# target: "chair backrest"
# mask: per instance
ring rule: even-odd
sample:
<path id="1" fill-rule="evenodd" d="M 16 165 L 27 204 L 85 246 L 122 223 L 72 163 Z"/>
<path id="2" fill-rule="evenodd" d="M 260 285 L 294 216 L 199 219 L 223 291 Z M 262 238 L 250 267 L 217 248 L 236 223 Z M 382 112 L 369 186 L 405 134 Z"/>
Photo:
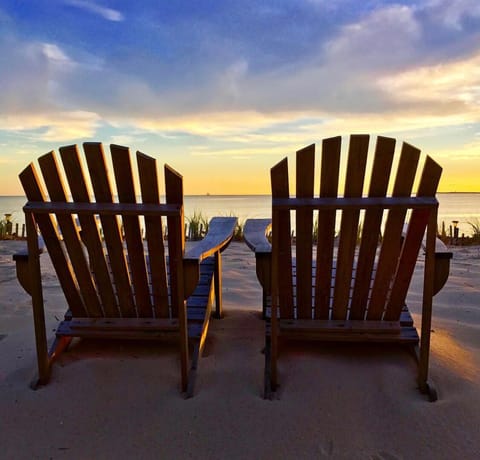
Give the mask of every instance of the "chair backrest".
<path id="1" fill-rule="evenodd" d="M 314 197 L 314 184 L 315 146 L 311 145 L 297 152 L 296 171 L 296 197 L 290 198 L 287 158 L 271 168 L 272 204 L 272 281 L 273 305 L 279 306 L 280 318 L 352 320 L 382 320 L 397 321 L 401 313 L 427 225 L 436 225 L 438 203 L 435 196 L 442 168 L 427 156 L 420 177 L 416 177 L 420 151 L 405 142 L 402 146 L 398 161 L 394 163 L 395 139 L 378 136 L 375 148 L 369 149 L 369 135 L 351 135 L 349 143 L 343 194 L 339 189 L 342 151 L 342 137 L 326 138 L 322 144 L 319 196 Z M 295 212 L 296 242 L 292 261 L 291 211 Z M 416 193 L 411 193 L 416 179 L 418 183 Z M 368 192 L 364 195 L 363 191 L 367 184 Z"/>
<path id="2" fill-rule="evenodd" d="M 84 143 L 84 160 L 76 145 L 59 148 L 63 171 L 53 151 L 39 158 L 41 177 L 34 164 L 30 164 L 19 176 L 28 200 L 24 210 L 28 221 L 38 226 L 66 297 L 71 312 L 74 317 L 149 317 L 162 318 L 177 317 L 179 307 L 183 302 L 183 285 L 182 258 L 184 250 L 183 178 L 170 167 L 165 166 L 165 189 L 166 203 L 161 203 L 155 160 L 137 151 L 137 173 L 142 199 L 138 200 L 129 148 L 111 144 L 111 164 L 114 170 L 111 174 L 102 145 L 98 143 Z M 168 238 L 168 267 L 166 261 L 162 216 L 167 216 Z M 37 238 L 36 231 L 28 233 L 27 238 Z M 145 245 L 142 233 L 145 229 Z"/>

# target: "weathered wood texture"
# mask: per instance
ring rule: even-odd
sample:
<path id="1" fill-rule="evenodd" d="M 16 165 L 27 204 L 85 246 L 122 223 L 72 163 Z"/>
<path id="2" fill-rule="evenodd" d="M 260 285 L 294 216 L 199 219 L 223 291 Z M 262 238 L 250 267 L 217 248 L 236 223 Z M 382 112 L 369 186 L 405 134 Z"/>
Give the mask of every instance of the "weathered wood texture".
<path id="1" fill-rule="evenodd" d="M 425 158 L 416 190 L 412 191 L 420 155 L 420 150 L 404 143 L 395 162 L 395 139 L 378 137 L 373 147 L 368 135 L 351 135 L 347 148 L 342 149 L 342 139 L 338 137 L 323 140 L 322 147 L 319 196 L 314 198 L 314 145 L 297 152 L 296 196 L 290 198 L 287 158 L 272 167 L 272 247 L 260 234 L 268 222 L 248 222 L 246 236 L 248 243 L 254 250 L 261 247 L 257 256 L 257 275 L 264 288 L 264 300 L 271 305 L 271 324 L 267 328 L 271 348 L 268 375 L 271 391 L 276 387 L 277 337 L 348 341 L 380 341 L 416 344 L 420 341 L 410 316 L 406 322 L 405 300 L 425 233 L 428 229 L 425 247 L 425 271 L 422 319 L 422 350 L 420 354 L 419 383 L 420 389 L 427 391 L 429 330 L 424 324 L 430 324 L 432 297 L 444 284 L 448 276 L 449 255 L 444 252 L 435 257 L 435 234 L 438 203 L 435 196 L 442 170 L 430 157 Z M 296 228 L 296 247 L 292 249 L 292 238 L 290 234 L 290 212 L 295 212 Z M 315 226 L 311 215 L 314 209 L 317 213 Z M 312 248 L 312 237 L 318 239 L 316 248 Z M 343 151 L 347 154 L 346 162 L 342 162 Z M 344 176 L 341 168 L 344 163 L 346 168 Z M 343 189 L 340 181 L 345 176 Z"/>
<path id="2" fill-rule="evenodd" d="M 165 165 L 165 203 L 161 203 L 156 161 L 137 151 L 137 165 L 132 164 L 129 148 L 111 144 L 109 157 L 100 143 L 85 143 L 83 156 L 75 145 L 59 148 L 63 169 L 52 151 L 39 159 L 40 173 L 32 162 L 19 176 L 28 200 L 24 208 L 28 229 L 28 253 L 15 256 L 20 281 L 32 298 L 33 302 L 39 371 L 38 383 L 47 383 L 52 361 L 68 343 L 70 337 L 143 338 L 159 339 L 173 334 L 179 338 L 182 390 L 193 393 L 193 386 L 189 381 L 189 341 L 193 343 L 195 360 L 191 367 L 196 370 L 207 333 L 212 303 L 216 293 L 217 310 L 221 312 L 221 253 L 231 241 L 237 218 L 214 218 L 211 223 L 211 233 L 185 256 L 182 176 Z M 57 329 L 55 346 L 47 353 L 41 282 L 37 227 L 42 237 L 66 298 L 69 310 Z M 135 182 L 138 176 L 139 192 Z M 164 218 L 168 228 L 164 231 Z M 145 239 L 141 232 L 145 228 Z"/>

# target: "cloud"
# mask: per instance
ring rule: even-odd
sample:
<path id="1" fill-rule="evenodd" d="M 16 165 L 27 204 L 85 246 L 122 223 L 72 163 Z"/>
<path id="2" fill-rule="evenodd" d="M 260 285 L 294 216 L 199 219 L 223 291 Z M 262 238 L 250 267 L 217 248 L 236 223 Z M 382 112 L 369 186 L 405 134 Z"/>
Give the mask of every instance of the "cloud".
<path id="1" fill-rule="evenodd" d="M 231 97 L 233 100 L 237 100 L 240 96 L 239 86 L 239 82 L 247 75 L 248 69 L 248 62 L 244 59 L 239 59 L 228 67 L 221 76 L 219 82 L 218 81 L 219 90 L 223 92 L 227 97 Z"/>
<path id="2" fill-rule="evenodd" d="M 457 30 L 462 30 L 464 21 L 469 18 L 480 19 L 480 2 L 477 0 L 431 0 L 425 7 L 425 11 L 434 22 L 440 23 L 449 28 Z"/>
<path id="3" fill-rule="evenodd" d="M 355 23 L 342 27 L 339 34 L 326 44 L 327 59 L 329 63 L 343 63 L 347 66 L 356 70 L 360 67 L 368 69 L 382 67 L 389 65 L 400 65 L 411 58 L 416 44 L 421 37 L 421 26 L 415 17 L 413 9 L 407 6 L 394 5 L 375 10 L 363 19 Z"/>
<path id="4" fill-rule="evenodd" d="M 139 142 L 139 141 L 134 135 L 128 134 L 118 134 L 120 135 L 115 135 L 110 137 L 110 143 L 114 144 L 127 146 L 132 145 Z"/>
<path id="5" fill-rule="evenodd" d="M 394 99 L 402 100 L 407 103 L 418 105 L 422 104 L 425 109 L 428 105 L 430 111 L 440 114 L 447 113 L 454 113 L 463 114 L 465 119 L 480 121 L 480 108 L 478 104 L 480 97 L 480 50 L 466 58 L 450 62 L 440 63 L 434 65 L 419 67 L 381 78 L 378 84 L 383 90 L 390 93 Z"/>
<path id="6" fill-rule="evenodd" d="M 32 114 L 24 113 L 20 115 L 9 114 L 5 116 L 0 114 L 0 124 L 3 130 L 28 133 L 35 130 L 35 137 L 37 140 L 50 141 L 66 141 L 74 139 L 79 139 L 92 138 L 95 134 L 100 122 L 100 117 L 94 113 L 79 111 L 74 111 L 66 112 L 56 111 L 54 112 L 45 112 L 41 114 Z"/>
<path id="7" fill-rule="evenodd" d="M 50 65 L 57 66 L 56 71 L 61 71 L 70 70 L 77 65 L 76 64 L 75 61 L 70 58 L 58 45 L 50 43 L 40 43 L 38 45 L 41 50 L 43 54 L 47 59 Z"/>
<path id="8" fill-rule="evenodd" d="M 189 152 L 192 156 L 207 157 L 229 157 L 241 160 L 245 159 L 249 159 L 253 156 L 264 155 L 280 155 L 285 154 L 286 150 L 285 151 L 286 146 L 284 145 L 272 148 L 271 146 L 262 148 L 255 147 L 231 148 L 220 148 L 204 147 L 206 148 L 196 147 L 192 148 Z"/>
<path id="9" fill-rule="evenodd" d="M 454 162 L 461 162 L 465 160 L 470 160 L 474 159 L 477 163 L 477 169 L 479 165 L 478 153 L 480 150 L 480 142 L 476 142 L 469 142 L 462 146 L 454 148 L 450 147 L 440 150 L 438 153 L 439 158 L 441 157 L 448 158 L 449 161 Z M 478 186 L 478 175 L 477 177 L 477 188 Z"/>
<path id="10" fill-rule="evenodd" d="M 210 102 L 210 110 L 220 110 L 224 108 L 240 111 L 256 110 L 264 113 L 310 111 L 332 113 L 349 111 L 357 113 L 386 110 L 391 102 L 388 96 L 376 86 L 375 82 L 379 77 L 415 64 L 419 59 L 417 48 L 422 36 L 422 29 L 410 7 L 394 5 L 373 11 L 357 22 L 341 27 L 331 39 L 325 42 L 321 40 L 310 45 L 317 50 L 301 60 L 260 73 L 250 72 L 247 61 L 240 61 L 230 64 L 224 74 L 230 77 L 229 69 L 240 69 L 231 78 L 233 91 L 225 91 L 225 85 L 218 85 L 218 81 L 201 88 L 202 99 L 189 97 L 189 101 L 199 104 Z M 194 111 L 201 107 L 192 106 Z"/>
<path id="11" fill-rule="evenodd" d="M 0 78 L 6 90 L 0 93 L 0 119 L 4 120 L 3 129 L 42 129 L 41 138 L 54 140 L 92 136 L 102 123 L 139 135 L 143 132 L 165 137 L 190 135 L 240 144 L 254 143 L 262 149 L 271 148 L 282 143 L 290 145 L 327 135 L 354 131 L 377 132 L 412 132 L 438 126 L 460 125 L 480 120 L 478 112 L 480 52 L 455 61 L 418 66 L 427 56 L 421 46 L 426 31 L 415 9 L 407 6 L 391 5 L 373 10 L 356 21 L 339 27 L 327 41 L 321 38 L 311 44 L 313 51 L 293 62 L 266 69 L 259 69 L 252 65 L 247 50 L 232 57 L 222 53 L 221 59 L 206 62 L 203 67 L 188 69 L 192 79 L 183 80 L 182 75 L 164 82 L 162 78 L 166 72 L 174 73 L 162 59 L 163 55 L 136 53 L 125 56 L 94 56 L 87 51 L 65 47 L 58 43 L 12 40 L 0 42 Z M 86 9 L 103 8 L 92 2 L 73 0 L 69 4 Z M 246 153 L 235 148 L 226 151 L 233 155 Z M 206 46 L 209 37 L 203 37 L 202 46 Z"/>
<path id="12" fill-rule="evenodd" d="M 86 0 L 66 0 L 66 3 L 72 6 L 77 7 L 84 10 L 100 16 L 105 19 L 110 21 L 119 22 L 124 21 L 124 15 L 120 12 L 116 10 L 98 5 L 99 4 Z"/>
<path id="13" fill-rule="evenodd" d="M 2 84 L 2 90 L 0 94 L 0 115 L 31 113 L 41 113 L 47 111 L 51 111 L 62 104 L 59 94 L 72 72 L 77 67 L 77 63 L 60 47 L 53 43 L 33 41 L 23 41 L 10 36 L 0 40 L 0 80 Z"/>

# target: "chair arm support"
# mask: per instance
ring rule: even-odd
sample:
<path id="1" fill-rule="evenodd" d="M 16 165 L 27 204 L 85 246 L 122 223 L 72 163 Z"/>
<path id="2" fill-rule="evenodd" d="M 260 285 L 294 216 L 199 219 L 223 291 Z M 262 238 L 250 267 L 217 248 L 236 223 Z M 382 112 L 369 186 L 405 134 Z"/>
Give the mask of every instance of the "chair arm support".
<path id="1" fill-rule="evenodd" d="M 29 272 L 29 253 L 27 247 L 23 250 L 19 251 L 13 255 L 13 259 L 16 264 L 16 270 L 17 278 L 20 284 L 24 289 L 27 293 L 31 294 L 31 285 L 30 287 L 31 276 Z M 38 240 L 38 246 L 39 248 L 38 255 L 42 254 L 45 250 L 44 247 L 44 243 L 43 239 L 39 235 Z"/>
<path id="2" fill-rule="evenodd" d="M 435 248 L 435 265 L 434 286 L 434 290 L 433 295 L 437 294 L 443 287 L 448 279 L 450 270 L 450 261 L 454 255 L 439 238 L 437 238 Z"/>
<path id="3" fill-rule="evenodd" d="M 450 251 L 448 249 L 441 239 L 437 237 L 435 243 L 435 269 L 434 280 L 433 295 L 436 295 L 443 287 L 448 279 L 450 270 L 450 261 L 454 254 Z M 422 248 L 425 252 L 426 248 L 426 234 L 422 241 Z M 407 225 L 405 225 L 402 235 L 403 238 L 406 235 Z"/>
<path id="4" fill-rule="evenodd" d="M 237 217 L 215 217 L 210 220 L 207 234 L 204 238 L 187 251 L 183 258 L 184 264 L 184 287 L 186 299 L 193 292 L 198 282 L 200 275 L 200 264 L 203 260 L 212 255 L 220 253 L 228 246 L 232 239 L 237 222 Z"/>
<path id="5" fill-rule="evenodd" d="M 270 293 L 271 271 L 271 245 L 268 240 L 267 236 L 271 228 L 271 219 L 248 219 L 245 224 L 244 231 L 244 238 L 246 243 L 255 254 L 256 262 L 256 271 L 257 277 L 266 295 Z"/>

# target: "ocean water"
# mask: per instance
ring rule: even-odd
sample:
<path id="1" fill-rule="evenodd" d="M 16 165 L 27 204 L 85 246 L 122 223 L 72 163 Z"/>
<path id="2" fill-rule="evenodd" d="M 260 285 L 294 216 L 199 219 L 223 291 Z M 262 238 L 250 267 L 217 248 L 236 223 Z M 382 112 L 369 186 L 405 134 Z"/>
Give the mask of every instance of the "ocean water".
<path id="1" fill-rule="evenodd" d="M 238 217 L 241 223 L 250 218 L 271 217 L 271 200 L 269 195 L 214 195 L 190 196 L 186 195 L 185 200 L 185 217 L 190 217 L 196 212 L 201 212 L 204 217 L 225 216 L 233 215 Z M 453 221 L 458 221 L 459 232 L 471 235 L 471 227 L 468 222 L 480 220 L 480 193 L 437 193 L 439 204 L 439 213 L 438 222 L 440 227 L 443 220 L 447 230 Z M 24 224 L 22 208 L 26 200 L 23 196 L 0 196 L 0 219 L 4 219 L 4 214 L 10 213 L 14 223 Z"/>

